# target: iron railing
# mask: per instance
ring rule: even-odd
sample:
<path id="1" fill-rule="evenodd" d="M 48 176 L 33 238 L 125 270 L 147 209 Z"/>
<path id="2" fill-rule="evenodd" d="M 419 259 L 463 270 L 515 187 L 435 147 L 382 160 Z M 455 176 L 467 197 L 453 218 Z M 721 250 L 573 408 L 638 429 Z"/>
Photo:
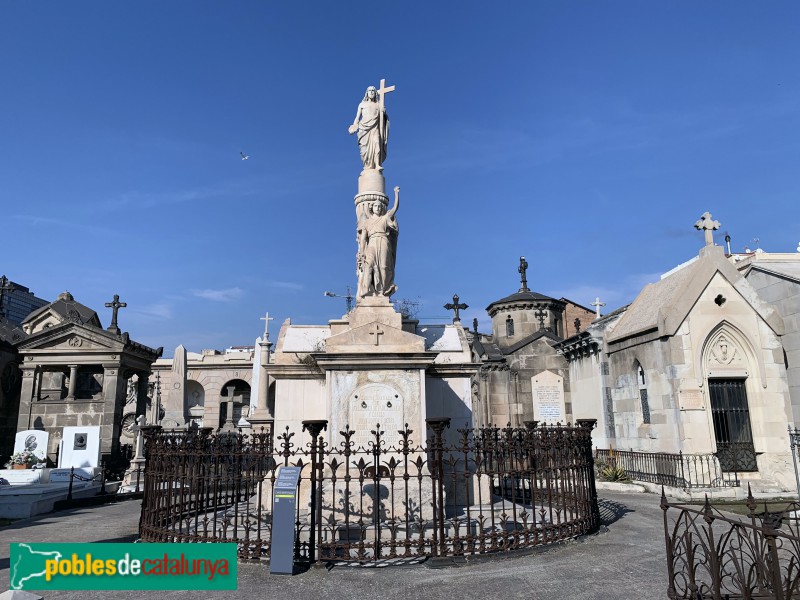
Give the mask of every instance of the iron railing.
<path id="1" fill-rule="evenodd" d="M 747 507 L 748 515 L 737 518 L 710 505 L 707 498 L 704 506 L 688 506 L 669 503 L 662 491 L 661 506 L 664 512 L 664 523 L 668 577 L 668 597 L 672 599 L 742 599 L 773 598 L 779 600 L 788 600 L 800 597 L 800 530 L 797 516 L 800 506 L 797 502 L 766 505 L 758 505 L 748 489 Z M 764 508 L 763 512 L 756 512 L 759 506 Z"/>
<path id="2" fill-rule="evenodd" d="M 272 499 L 279 465 L 302 467 L 295 521 L 295 558 L 312 562 L 347 561 L 361 562 L 418 560 L 434 556 L 462 556 L 512 550 L 554 543 L 594 531 L 600 523 L 593 473 L 591 431 L 595 421 L 584 421 L 578 426 L 555 426 L 460 429 L 446 433 L 450 419 L 428 419 L 427 438 L 422 446 L 408 426 L 398 432 L 384 432 L 378 424 L 369 434 L 346 429 L 326 440 L 326 421 L 305 421 L 300 436 L 287 429 L 274 437 L 269 433 L 212 433 L 208 430 L 177 432 L 149 431 L 140 534 L 144 541 L 171 542 L 237 542 L 241 559 L 269 558 L 271 547 Z"/>
<path id="3" fill-rule="evenodd" d="M 716 454 L 656 453 L 595 448 L 595 460 L 624 469 L 632 480 L 686 489 L 701 488 L 739 487 L 741 483 L 738 472 L 723 472 Z M 729 448 L 729 452 L 735 452 L 735 448 Z"/>

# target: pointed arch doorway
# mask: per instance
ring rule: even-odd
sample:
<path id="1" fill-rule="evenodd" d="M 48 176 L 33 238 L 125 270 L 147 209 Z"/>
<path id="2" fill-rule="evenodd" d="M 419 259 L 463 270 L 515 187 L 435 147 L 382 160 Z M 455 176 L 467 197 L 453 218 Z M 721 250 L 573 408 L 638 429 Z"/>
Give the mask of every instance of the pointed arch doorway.
<path id="1" fill-rule="evenodd" d="M 746 472 L 758 470 L 750 420 L 745 378 L 708 378 L 708 386 L 714 432 L 717 450 L 716 454 L 723 472 Z"/>

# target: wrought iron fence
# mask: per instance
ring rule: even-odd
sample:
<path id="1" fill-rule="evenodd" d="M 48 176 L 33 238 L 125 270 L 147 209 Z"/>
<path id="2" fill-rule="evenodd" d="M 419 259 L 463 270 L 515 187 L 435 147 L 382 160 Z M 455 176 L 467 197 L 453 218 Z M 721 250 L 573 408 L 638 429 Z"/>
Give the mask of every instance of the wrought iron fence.
<path id="1" fill-rule="evenodd" d="M 741 483 L 737 471 L 727 472 L 722 470 L 717 455 L 710 454 L 655 453 L 596 448 L 594 460 L 624 469 L 632 480 L 652 483 L 685 489 L 694 488 L 739 487 Z M 726 450 L 735 454 L 736 447 Z"/>
<path id="2" fill-rule="evenodd" d="M 594 531 L 600 523 L 593 473 L 591 431 L 595 421 L 584 421 L 577 426 L 459 429 L 446 433 L 450 419 L 428 419 L 427 438 L 422 446 L 408 425 L 402 431 L 386 432 L 378 425 L 369 433 L 347 429 L 325 439 L 326 421 L 305 421 L 300 436 L 287 429 L 274 437 L 270 432 L 213 434 L 208 430 L 177 432 L 149 431 L 140 534 L 144 541 L 175 542 L 238 542 L 240 558 L 255 559 L 268 558 L 271 550 L 272 500 L 279 465 L 302 467 L 295 521 L 295 558 L 313 562 L 342 561 L 417 560 L 432 556 L 459 556 L 505 551 L 557 542 Z"/>
<path id="3" fill-rule="evenodd" d="M 800 504 L 794 502 L 769 505 L 763 503 L 764 512 L 756 512 L 759 506 L 748 489 L 747 516 L 735 517 L 711 506 L 707 499 L 703 508 L 669 503 L 662 492 L 661 505 L 664 512 L 664 522 L 668 576 L 668 597 L 672 599 L 740 599 L 773 598 L 779 600 L 797 599 L 800 594 L 800 529 L 797 516 Z"/>

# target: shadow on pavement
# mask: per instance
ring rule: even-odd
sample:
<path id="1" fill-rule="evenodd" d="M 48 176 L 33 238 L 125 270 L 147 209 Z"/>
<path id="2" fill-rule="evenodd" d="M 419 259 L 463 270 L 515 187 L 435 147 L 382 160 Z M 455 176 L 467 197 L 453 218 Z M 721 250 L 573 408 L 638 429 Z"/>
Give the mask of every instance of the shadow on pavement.
<path id="1" fill-rule="evenodd" d="M 598 504 L 601 524 L 607 526 L 615 522 L 624 517 L 628 513 L 636 511 L 619 502 L 618 502 L 604 498 L 598 498 Z"/>

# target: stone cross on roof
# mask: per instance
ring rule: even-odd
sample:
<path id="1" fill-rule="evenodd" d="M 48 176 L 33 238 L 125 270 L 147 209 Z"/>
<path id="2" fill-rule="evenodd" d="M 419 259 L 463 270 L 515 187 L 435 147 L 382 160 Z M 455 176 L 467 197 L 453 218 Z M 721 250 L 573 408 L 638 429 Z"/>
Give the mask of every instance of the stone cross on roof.
<path id="1" fill-rule="evenodd" d="M 527 285 L 526 273 L 528 266 L 528 264 L 524 256 L 520 256 L 520 264 L 518 270 L 521 276 L 521 286 L 518 292 L 525 292 L 530 291 Z"/>
<path id="2" fill-rule="evenodd" d="M 109 303 L 105 303 L 105 307 L 112 308 L 112 318 L 110 326 L 108 327 L 108 331 L 111 331 L 112 333 L 119 334 L 120 330 L 117 323 L 118 311 L 119 309 L 127 306 L 127 303 L 119 301 L 119 295 L 115 294 L 113 298 L 113 301 Z"/>
<path id="3" fill-rule="evenodd" d="M 596 317 L 599 318 L 601 317 L 600 308 L 606 305 L 606 303 L 602 302 L 601 302 L 599 297 L 597 297 L 595 301 L 596 302 L 591 303 L 590 305 L 595 307 L 596 311 Z"/>
<path id="4" fill-rule="evenodd" d="M 707 210 L 694 225 L 696 229 L 704 231 L 705 235 L 705 245 L 709 246 L 713 245 L 713 231 L 720 228 L 720 222 L 712 219 L 712 216 Z"/>
<path id="5" fill-rule="evenodd" d="M 456 294 L 454 294 L 452 303 L 448 303 L 443 306 L 447 310 L 453 310 L 454 314 L 453 323 L 460 322 L 459 310 L 465 310 L 470 307 L 464 303 L 459 303 L 459 296 Z"/>
<path id="6" fill-rule="evenodd" d="M 268 312 L 266 312 L 264 317 L 260 318 L 260 320 L 264 320 L 265 322 L 264 336 L 263 340 L 264 342 L 268 341 L 268 329 L 269 321 L 275 320 L 271 317 L 270 317 Z"/>

